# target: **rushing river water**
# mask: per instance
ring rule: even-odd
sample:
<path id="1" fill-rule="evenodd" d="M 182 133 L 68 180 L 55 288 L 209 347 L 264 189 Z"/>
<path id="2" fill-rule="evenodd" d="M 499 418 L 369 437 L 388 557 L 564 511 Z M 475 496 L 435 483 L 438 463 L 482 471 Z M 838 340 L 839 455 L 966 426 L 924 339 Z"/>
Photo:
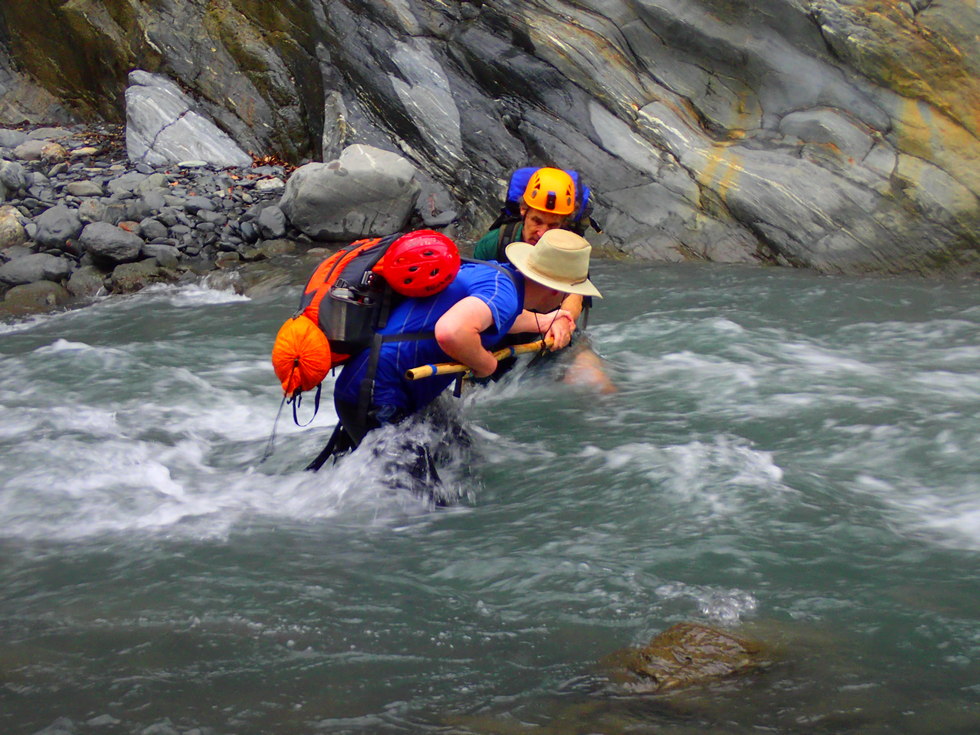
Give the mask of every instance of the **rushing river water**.
<path id="1" fill-rule="evenodd" d="M 260 464 L 281 398 L 267 358 L 273 335 L 297 300 L 299 282 L 249 297 L 202 287 L 167 288 L 0 328 L 0 732 L 292 735 L 322 733 L 980 733 L 980 300 L 977 283 L 824 277 L 786 270 L 599 263 L 593 276 L 607 297 L 593 313 L 590 331 L 620 391 L 606 397 L 556 383 L 550 371 L 533 371 L 469 393 L 455 404 L 477 447 L 452 454 L 442 476 L 465 500 L 438 511 L 390 487 L 360 452 L 314 475 L 301 469 L 323 444 L 334 421 L 328 393 L 311 427 L 298 429 L 284 411 L 271 458 Z M 672 694 L 641 695 L 619 690 L 598 662 L 619 648 L 640 645 L 678 620 L 733 629 L 768 646 L 775 662 L 764 672 Z"/>

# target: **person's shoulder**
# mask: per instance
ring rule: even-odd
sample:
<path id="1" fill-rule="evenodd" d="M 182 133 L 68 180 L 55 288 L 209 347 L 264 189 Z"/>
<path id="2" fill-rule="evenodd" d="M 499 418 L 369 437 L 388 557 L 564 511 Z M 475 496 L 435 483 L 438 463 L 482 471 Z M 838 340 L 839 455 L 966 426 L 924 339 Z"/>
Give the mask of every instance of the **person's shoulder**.
<path id="1" fill-rule="evenodd" d="M 475 288 L 484 287 L 488 288 L 499 289 L 501 284 L 510 284 L 516 293 L 523 277 L 510 263 L 499 263 L 495 261 L 482 261 L 480 262 L 464 262 L 461 267 L 457 278 Z"/>
<path id="2" fill-rule="evenodd" d="M 499 228 L 491 230 L 477 241 L 474 247 L 474 258 L 484 260 L 492 259 L 496 255 L 497 242 L 499 234 Z"/>

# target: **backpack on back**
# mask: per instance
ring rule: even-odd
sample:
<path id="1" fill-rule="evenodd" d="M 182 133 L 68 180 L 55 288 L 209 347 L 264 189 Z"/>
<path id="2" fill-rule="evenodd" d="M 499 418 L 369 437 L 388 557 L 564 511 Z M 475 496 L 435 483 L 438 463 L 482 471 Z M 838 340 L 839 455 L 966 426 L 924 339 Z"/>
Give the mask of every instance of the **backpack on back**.
<path id="1" fill-rule="evenodd" d="M 302 392 L 319 386 L 330 370 L 372 345 L 376 331 L 385 327 L 393 308 L 406 297 L 424 297 L 441 291 L 454 279 L 461 260 L 454 242 L 440 233 L 428 229 L 405 234 L 398 233 L 384 237 L 358 240 L 322 261 L 307 282 L 296 313 L 283 324 L 276 337 L 272 352 L 273 366 L 287 398 L 294 398 Z"/>

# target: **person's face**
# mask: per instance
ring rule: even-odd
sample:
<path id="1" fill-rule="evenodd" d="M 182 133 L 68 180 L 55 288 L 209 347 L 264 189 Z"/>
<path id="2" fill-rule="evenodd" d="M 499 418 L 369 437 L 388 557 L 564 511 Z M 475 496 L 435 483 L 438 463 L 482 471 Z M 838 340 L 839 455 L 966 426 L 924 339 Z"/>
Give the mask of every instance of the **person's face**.
<path id="1" fill-rule="evenodd" d="M 522 213 L 524 217 L 522 240 L 534 246 L 542 235 L 549 230 L 560 228 L 566 223 L 566 216 L 545 212 L 524 206 Z"/>

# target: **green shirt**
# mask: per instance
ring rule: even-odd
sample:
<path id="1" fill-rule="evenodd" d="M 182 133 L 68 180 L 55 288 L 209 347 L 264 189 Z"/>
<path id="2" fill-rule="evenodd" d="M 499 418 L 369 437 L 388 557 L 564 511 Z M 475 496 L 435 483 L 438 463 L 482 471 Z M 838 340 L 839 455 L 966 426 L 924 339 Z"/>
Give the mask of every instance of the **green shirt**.
<path id="1" fill-rule="evenodd" d="M 475 243 L 473 257 L 480 260 L 496 260 L 500 228 L 490 231 Z M 519 241 L 522 236 L 523 223 L 517 225 L 513 241 Z"/>

